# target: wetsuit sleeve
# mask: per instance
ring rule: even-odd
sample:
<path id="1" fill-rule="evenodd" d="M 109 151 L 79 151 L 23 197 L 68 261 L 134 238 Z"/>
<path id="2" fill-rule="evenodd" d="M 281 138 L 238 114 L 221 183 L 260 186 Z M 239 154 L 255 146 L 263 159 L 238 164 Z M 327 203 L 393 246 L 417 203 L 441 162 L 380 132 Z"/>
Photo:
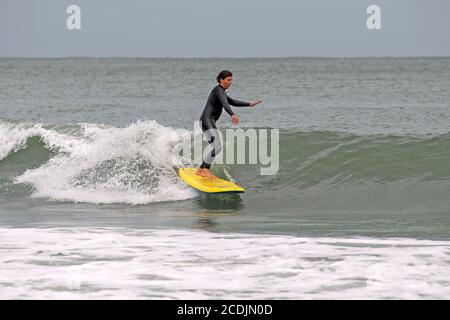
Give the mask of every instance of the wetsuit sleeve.
<path id="1" fill-rule="evenodd" d="M 231 116 L 235 115 L 234 114 L 227 100 L 227 96 L 224 90 L 217 89 L 217 96 L 220 102 L 227 113 Z"/>
<path id="2" fill-rule="evenodd" d="M 227 100 L 230 105 L 238 107 L 245 107 L 250 106 L 250 103 L 231 98 L 232 97 L 227 96 Z"/>

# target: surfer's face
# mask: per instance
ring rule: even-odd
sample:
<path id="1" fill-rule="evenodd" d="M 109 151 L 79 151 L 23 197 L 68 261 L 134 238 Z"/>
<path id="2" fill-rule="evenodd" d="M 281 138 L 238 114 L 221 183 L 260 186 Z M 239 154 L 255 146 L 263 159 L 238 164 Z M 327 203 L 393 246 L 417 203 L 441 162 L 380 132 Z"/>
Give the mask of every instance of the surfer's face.
<path id="1" fill-rule="evenodd" d="M 231 87 L 233 78 L 231 77 L 233 76 L 230 76 L 220 80 L 220 82 L 221 86 L 225 89 L 229 89 L 227 88 Z"/>

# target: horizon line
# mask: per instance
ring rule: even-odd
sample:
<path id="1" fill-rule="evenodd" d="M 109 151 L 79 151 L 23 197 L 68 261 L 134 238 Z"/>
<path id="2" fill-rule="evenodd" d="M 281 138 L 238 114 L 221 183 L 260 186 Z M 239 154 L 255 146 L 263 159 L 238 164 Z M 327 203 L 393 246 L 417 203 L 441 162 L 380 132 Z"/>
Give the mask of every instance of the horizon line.
<path id="1" fill-rule="evenodd" d="M 403 56 L 399 55 L 373 56 L 234 56 L 230 57 L 216 56 L 73 56 L 67 55 L 69 56 L 0 56 L 0 59 L 118 59 L 122 58 L 127 59 L 293 59 L 297 58 L 318 59 L 349 59 L 362 58 L 360 59 L 369 58 L 450 58 L 450 55 L 407 55 Z"/>

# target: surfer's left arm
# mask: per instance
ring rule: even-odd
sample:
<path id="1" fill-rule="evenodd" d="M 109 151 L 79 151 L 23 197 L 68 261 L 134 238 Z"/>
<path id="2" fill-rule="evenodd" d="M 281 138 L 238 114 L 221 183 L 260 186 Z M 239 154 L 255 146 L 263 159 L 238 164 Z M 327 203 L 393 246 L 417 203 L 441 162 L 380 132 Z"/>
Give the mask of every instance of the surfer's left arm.
<path id="1" fill-rule="evenodd" d="M 227 95 L 227 102 L 231 105 L 237 107 L 248 107 L 250 106 L 250 102 L 246 102 L 235 99 L 232 98 Z"/>
<path id="2" fill-rule="evenodd" d="M 227 95 L 227 102 L 231 105 L 237 107 L 249 107 L 247 106 L 253 107 L 262 102 L 262 100 L 258 99 L 254 100 L 250 102 L 246 102 L 235 99 L 232 98 Z"/>

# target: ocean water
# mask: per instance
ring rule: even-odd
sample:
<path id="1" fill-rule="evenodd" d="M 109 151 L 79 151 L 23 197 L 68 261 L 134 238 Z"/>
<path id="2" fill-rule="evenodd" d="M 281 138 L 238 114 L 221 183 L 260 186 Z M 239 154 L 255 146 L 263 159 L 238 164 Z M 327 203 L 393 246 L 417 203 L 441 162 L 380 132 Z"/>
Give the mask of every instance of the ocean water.
<path id="1" fill-rule="evenodd" d="M 340 58 L 170 59 L 100 58 L 30 59 L 0 58 L 0 273 L 0 298 L 54 298 L 283 299 L 357 298 L 370 299 L 449 299 L 450 291 L 450 58 Z M 171 151 L 191 134 L 219 70 L 226 68 L 234 71 L 234 83 L 229 95 L 242 100 L 261 98 L 265 102 L 255 108 L 235 108 L 243 128 L 280 128 L 280 169 L 276 175 L 262 176 L 258 165 L 213 165 L 213 170 L 218 176 L 231 177 L 248 191 L 232 197 L 206 196 L 190 188 L 177 178 L 174 168 L 183 164 Z M 217 124 L 222 128 L 233 127 L 226 112 Z"/>

